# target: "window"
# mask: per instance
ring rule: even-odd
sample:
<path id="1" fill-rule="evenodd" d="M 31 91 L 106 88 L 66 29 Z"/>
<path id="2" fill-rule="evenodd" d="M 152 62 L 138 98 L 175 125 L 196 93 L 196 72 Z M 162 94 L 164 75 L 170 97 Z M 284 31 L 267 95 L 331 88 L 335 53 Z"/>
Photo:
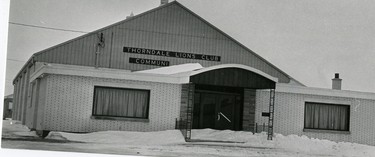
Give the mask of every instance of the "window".
<path id="1" fill-rule="evenodd" d="M 9 104 L 8 109 L 11 110 L 12 110 L 13 106 L 13 102 L 9 102 Z"/>
<path id="2" fill-rule="evenodd" d="M 131 89 L 119 88 L 106 87 L 94 86 L 94 97 L 93 112 L 93 116 L 103 116 L 118 117 L 137 118 L 148 119 L 149 100 L 150 90 Z"/>
<path id="3" fill-rule="evenodd" d="M 349 131 L 350 107 L 349 105 L 326 104 L 323 103 L 305 102 L 305 111 L 304 128 L 307 129 L 333 130 L 338 131 Z"/>

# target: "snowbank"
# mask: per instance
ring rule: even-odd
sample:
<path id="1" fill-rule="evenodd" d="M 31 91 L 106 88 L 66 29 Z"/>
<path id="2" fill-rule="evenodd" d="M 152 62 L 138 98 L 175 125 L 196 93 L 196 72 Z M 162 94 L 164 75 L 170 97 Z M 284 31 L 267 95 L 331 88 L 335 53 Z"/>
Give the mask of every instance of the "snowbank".
<path id="1" fill-rule="evenodd" d="M 304 154 L 321 155 L 352 156 L 365 157 L 363 156 L 374 157 L 375 155 L 375 146 L 371 146 L 353 143 L 343 142 L 332 142 L 334 141 L 316 139 L 305 136 L 290 135 L 286 136 L 280 134 L 276 134 L 272 141 L 267 141 L 267 135 L 265 132 L 253 135 L 251 132 L 236 131 L 224 130 L 223 131 L 208 129 L 201 130 L 193 130 L 192 135 L 192 139 L 197 139 L 217 141 L 229 141 L 244 142 L 242 146 L 259 147 L 263 147 L 277 149 L 282 149 L 286 151 L 299 152 Z"/>
<path id="2" fill-rule="evenodd" d="M 303 152 L 307 153 L 324 155 L 329 154 L 340 156 L 375 156 L 375 147 L 371 146 L 353 143 L 345 142 L 335 142 L 327 140 L 322 140 L 313 138 L 309 138 L 306 136 L 302 136 L 292 135 L 284 136 L 280 134 L 276 134 L 276 136 L 274 139 L 276 148 L 282 148 L 291 151 Z"/>
<path id="3" fill-rule="evenodd" d="M 89 133 L 81 134 L 72 133 L 56 132 L 52 132 L 45 138 L 50 139 L 64 139 L 71 141 L 75 141 L 93 143 L 119 144 L 126 145 L 166 145 L 186 143 L 185 142 L 184 138 L 179 130 L 166 130 L 168 131 L 148 132 L 140 132 L 118 131 L 105 131 Z"/>
<path id="4" fill-rule="evenodd" d="M 224 130 L 200 129 L 202 130 L 192 130 L 192 139 L 201 140 L 207 140 L 206 144 L 213 144 L 211 143 L 226 145 L 254 148 L 256 147 L 283 150 L 289 152 L 298 152 L 303 154 L 318 155 L 351 156 L 375 156 L 375 147 L 371 146 L 352 143 L 342 142 L 337 143 L 332 141 L 309 138 L 305 136 L 290 135 L 286 136 L 280 134 L 276 134 L 272 141 L 267 140 L 267 133 L 252 134 L 251 132 Z M 156 146 L 186 144 L 180 130 L 166 130 L 168 131 L 148 132 L 139 132 L 117 131 L 108 131 L 80 134 L 57 132 L 51 132 L 47 139 L 62 139 L 66 140 L 93 143 L 114 144 L 129 145 L 148 146 L 152 145 Z M 226 142 L 237 142 L 235 143 L 224 143 Z"/>
<path id="5" fill-rule="evenodd" d="M 239 142 L 244 143 L 244 145 L 248 146 L 259 147 L 273 147 L 273 145 L 272 141 L 268 141 L 266 140 L 266 136 L 267 136 L 265 132 L 257 134 L 253 134 L 252 132 L 239 131 L 225 130 L 202 129 L 198 130 L 193 130 L 192 133 L 192 139 L 208 140 L 217 141 Z"/>
<path id="6" fill-rule="evenodd" d="M 142 153 L 153 152 L 150 150 L 156 150 L 165 151 L 166 154 L 180 152 L 187 154 L 192 152 L 198 152 L 210 154 L 220 153 L 219 155 L 225 156 L 225 151 L 229 157 L 234 155 L 243 156 L 243 152 L 248 155 L 252 153 L 272 153 L 268 155 L 278 156 L 280 154 L 289 154 L 292 156 L 344 156 L 371 157 L 375 157 L 375 146 L 371 146 L 353 143 L 343 142 L 336 142 L 311 138 L 304 136 L 290 135 L 286 136 L 276 133 L 272 141 L 268 141 L 266 133 L 253 134 L 250 132 L 223 130 L 223 131 L 208 129 L 192 130 L 192 139 L 199 141 L 207 140 L 209 142 L 185 142 L 184 138 L 179 130 L 172 130 L 153 132 L 140 132 L 118 131 L 105 131 L 82 134 L 58 132 L 52 132 L 45 138 L 49 139 L 80 142 L 96 144 L 99 149 L 118 150 L 119 146 L 124 149 L 129 149 L 136 145 L 139 150 L 145 151 Z M 37 137 L 35 132 L 29 131 L 29 129 L 16 121 L 3 121 L 2 138 L 15 138 L 28 136 Z M 211 145 L 211 147 L 204 147 L 204 145 Z M 224 143 L 217 141 L 225 141 Z M 236 142 L 231 143 L 227 141 Z"/>

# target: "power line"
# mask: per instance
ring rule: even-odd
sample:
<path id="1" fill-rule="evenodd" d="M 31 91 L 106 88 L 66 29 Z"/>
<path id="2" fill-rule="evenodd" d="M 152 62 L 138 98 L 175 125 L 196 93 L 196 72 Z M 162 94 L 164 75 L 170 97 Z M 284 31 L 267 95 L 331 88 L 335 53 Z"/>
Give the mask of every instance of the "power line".
<path id="1" fill-rule="evenodd" d="M 88 32 L 81 31 L 75 30 L 63 29 L 59 28 L 47 27 L 34 25 L 26 24 L 11 22 L 8 23 L 10 24 L 22 26 L 29 27 L 31 27 L 45 29 L 55 30 L 60 31 L 72 32 L 79 33 L 90 33 Z"/>
<path id="2" fill-rule="evenodd" d="M 7 60 L 19 62 L 24 62 L 25 63 L 27 61 L 18 60 L 16 59 L 12 59 L 8 58 Z"/>

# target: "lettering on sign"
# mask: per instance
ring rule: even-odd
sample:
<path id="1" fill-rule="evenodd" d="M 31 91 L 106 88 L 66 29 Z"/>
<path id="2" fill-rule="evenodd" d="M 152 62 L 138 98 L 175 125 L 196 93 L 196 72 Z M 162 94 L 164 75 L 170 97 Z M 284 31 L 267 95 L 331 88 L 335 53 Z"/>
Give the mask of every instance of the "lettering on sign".
<path id="1" fill-rule="evenodd" d="M 142 64 L 148 65 L 163 66 L 169 66 L 169 64 L 170 66 L 169 61 L 155 60 L 150 59 L 138 58 L 132 58 L 130 57 L 129 59 L 129 63 Z"/>
<path id="2" fill-rule="evenodd" d="M 176 52 L 160 50 L 149 49 L 139 48 L 128 47 L 124 47 L 122 52 L 129 53 L 141 54 L 150 55 L 161 56 L 178 58 L 191 59 L 203 60 L 210 61 L 215 61 L 220 62 L 221 58 L 220 56 L 209 55 L 190 53 L 180 52 Z"/>

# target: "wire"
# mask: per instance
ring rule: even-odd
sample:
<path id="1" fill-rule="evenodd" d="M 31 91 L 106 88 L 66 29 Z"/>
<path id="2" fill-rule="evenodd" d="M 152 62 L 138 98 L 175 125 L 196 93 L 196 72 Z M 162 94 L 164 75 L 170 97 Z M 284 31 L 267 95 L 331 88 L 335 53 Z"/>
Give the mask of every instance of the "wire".
<path id="1" fill-rule="evenodd" d="M 23 63 L 27 62 L 25 61 L 14 59 L 10 59 L 8 58 L 7 60 L 19 62 L 25 62 Z"/>
<path id="2" fill-rule="evenodd" d="M 88 32 L 73 30 L 64 29 L 56 28 L 48 27 L 33 25 L 18 23 L 13 22 L 9 22 L 9 24 L 17 25 L 21 26 L 30 27 L 38 28 L 47 29 L 59 31 L 73 32 L 78 33 L 90 33 Z"/>

